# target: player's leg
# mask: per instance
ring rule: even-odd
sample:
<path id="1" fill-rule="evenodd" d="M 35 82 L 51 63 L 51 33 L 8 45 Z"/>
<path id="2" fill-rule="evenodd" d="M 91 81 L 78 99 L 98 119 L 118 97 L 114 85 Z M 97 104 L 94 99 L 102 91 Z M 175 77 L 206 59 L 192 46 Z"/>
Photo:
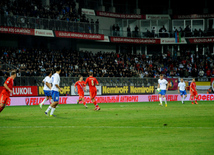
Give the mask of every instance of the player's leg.
<path id="1" fill-rule="evenodd" d="M 162 95 L 162 97 L 165 102 L 165 107 L 167 107 L 167 101 L 165 95 L 166 94 Z"/>
<path id="2" fill-rule="evenodd" d="M 184 103 L 184 99 L 182 94 L 181 96 L 181 101 L 183 105 Z"/>
<path id="3" fill-rule="evenodd" d="M 54 98 L 53 99 L 54 101 L 51 105 L 52 108 L 51 109 L 50 116 L 56 116 L 54 115 L 53 114 L 55 110 L 57 105 L 58 105 L 59 101 L 59 92 L 55 92 Z"/>
<path id="4" fill-rule="evenodd" d="M 51 95 L 51 99 L 52 97 L 51 102 L 51 103 L 45 112 L 45 113 L 48 117 L 48 113 L 52 108 L 52 106 L 50 106 L 54 103 L 54 99 L 56 95 L 54 90 L 53 92 L 52 90 Z"/>
<path id="5" fill-rule="evenodd" d="M 0 104 L 0 114 L 2 112 L 5 107 L 5 104 L 1 103 Z"/>
<path id="6" fill-rule="evenodd" d="M 195 96 L 195 104 L 199 104 L 197 102 L 198 98 L 198 95 L 196 91 Z"/>
<path id="7" fill-rule="evenodd" d="M 161 92 L 159 92 L 159 98 L 160 104 L 158 105 L 162 106 L 162 101 Z"/>
<path id="8" fill-rule="evenodd" d="M 90 94 L 91 100 L 95 106 L 95 110 L 100 110 L 100 108 L 97 103 L 95 99 L 95 98 L 97 94 L 97 92 L 95 91 L 91 91 Z"/>
<path id="9" fill-rule="evenodd" d="M 8 100 L 9 98 L 9 96 L 7 100 L 7 96 L 6 98 L 2 93 L 0 96 L 0 114 L 2 112 L 5 107 L 5 103 L 10 100 Z"/>
<path id="10" fill-rule="evenodd" d="M 84 99 L 84 97 L 83 95 L 81 99 L 83 103 L 83 105 L 87 108 L 88 108 Z"/>
<path id="11" fill-rule="evenodd" d="M 191 93 L 191 98 L 190 96 L 191 100 L 191 103 L 194 104 L 193 102 L 194 100 L 194 95 L 195 94 Z"/>

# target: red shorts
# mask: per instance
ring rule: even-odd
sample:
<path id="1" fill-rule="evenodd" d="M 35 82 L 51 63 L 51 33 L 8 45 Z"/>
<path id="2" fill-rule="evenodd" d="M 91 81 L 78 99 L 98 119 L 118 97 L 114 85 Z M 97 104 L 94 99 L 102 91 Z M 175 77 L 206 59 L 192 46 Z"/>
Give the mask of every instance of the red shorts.
<path id="1" fill-rule="evenodd" d="M 84 98 L 84 93 L 85 92 L 81 91 L 77 93 L 79 94 L 79 98 Z"/>
<path id="2" fill-rule="evenodd" d="M 190 92 L 191 96 L 195 96 L 198 95 L 197 91 L 192 92 L 191 90 Z"/>
<path id="3" fill-rule="evenodd" d="M 0 103 L 2 103 L 8 105 L 9 103 L 9 99 L 10 101 L 9 95 L 3 94 L 1 92 L 0 97 Z"/>
<path id="4" fill-rule="evenodd" d="M 90 90 L 90 97 L 91 99 L 95 98 L 97 94 L 97 90 Z"/>

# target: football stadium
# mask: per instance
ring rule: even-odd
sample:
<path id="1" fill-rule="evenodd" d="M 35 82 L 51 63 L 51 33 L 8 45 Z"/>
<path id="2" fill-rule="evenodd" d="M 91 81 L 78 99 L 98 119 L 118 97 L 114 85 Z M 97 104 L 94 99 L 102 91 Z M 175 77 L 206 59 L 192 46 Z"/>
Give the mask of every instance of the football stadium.
<path id="1" fill-rule="evenodd" d="M 170 154 L 205 155 L 214 154 L 214 13 L 212 0 L 196 1 L 181 1 L 165 0 L 160 1 L 130 0 L 0 0 L 0 155 L 36 155 L 40 154 L 51 155 L 65 154 L 72 155 L 139 155 Z"/>

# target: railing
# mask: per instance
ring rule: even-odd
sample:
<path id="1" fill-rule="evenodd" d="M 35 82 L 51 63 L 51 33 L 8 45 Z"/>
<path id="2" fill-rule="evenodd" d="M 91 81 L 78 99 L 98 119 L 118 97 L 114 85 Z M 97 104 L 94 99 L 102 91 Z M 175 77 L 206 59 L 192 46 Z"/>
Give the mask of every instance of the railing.
<path id="1" fill-rule="evenodd" d="M 157 85 L 158 78 L 143 78 L 129 77 L 131 78 L 125 77 L 121 78 L 111 77 L 97 77 L 97 79 L 100 85 L 111 86 L 144 86 Z M 43 85 L 42 81 L 44 77 L 38 77 L 40 76 L 32 77 L 28 76 L 30 77 L 24 76 L 26 77 L 16 77 L 16 79 L 14 81 L 14 85 L 17 86 L 43 86 Z M 61 77 L 60 80 L 60 85 L 63 86 L 69 86 L 74 85 L 77 80 L 78 82 L 78 78 L 76 77 Z M 1 76 L 0 79 L 0 81 L 1 87 L 6 79 L 6 77 Z M 86 79 L 85 77 L 84 80 Z"/>
<path id="2" fill-rule="evenodd" d="M 21 16 L 0 15 L 0 25 L 2 26 L 19 27 L 23 28 L 42 29 L 53 30 L 64 31 L 77 32 L 86 33 L 90 33 L 103 34 L 107 36 L 129 37 L 138 38 L 164 38 L 175 37 L 173 32 L 159 32 L 158 30 L 154 31 L 130 31 L 130 32 L 122 30 L 118 31 L 114 31 L 110 29 L 101 29 L 99 28 L 99 24 L 94 23 L 94 24 L 84 22 L 80 22 L 52 19 L 44 18 L 40 18 Z M 181 37 L 197 37 L 210 36 L 214 36 L 214 31 L 210 30 L 212 31 L 205 31 L 201 32 L 197 31 L 188 32 L 182 31 L 181 33 Z"/>
<path id="3" fill-rule="evenodd" d="M 94 24 L 82 22 L 76 22 L 72 21 L 60 20 L 44 18 L 38 18 L 22 16 L 15 16 L 5 15 L 1 15 L 0 20 L 0 24 L 1 26 L 18 27 L 24 28 L 41 29 L 53 30 L 64 31 L 78 32 L 87 33 L 99 33 L 99 26 L 98 24 Z"/>

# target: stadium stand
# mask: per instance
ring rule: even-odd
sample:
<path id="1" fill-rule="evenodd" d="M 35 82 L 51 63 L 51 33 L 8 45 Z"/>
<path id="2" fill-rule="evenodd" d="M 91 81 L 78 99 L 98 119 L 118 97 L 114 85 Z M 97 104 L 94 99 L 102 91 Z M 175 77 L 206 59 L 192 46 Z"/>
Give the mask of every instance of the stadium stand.
<path id="1" fill-rule="evenodd" d="M 213 55 L 209 54 L 204 56 L 199 53 L 193 54 L 189 51 L 184 51 L 179 54 L 180 56 L 173 55 L 167 54 L 160 55 L 156 55 L 149 57 L 144 55 L 137 55 L 129 53 L 125 54 L 120 54 L 101 51 L 95 54 L 89 51 L 63 50 L 34 49 L 4 48 L 1 48 L 1 64 L 5 62 L 16 67 L 19 71 L 18 76 L 44 76 L 46 70 L 53 70 L 57 66 L 62 66 L 63 72 L 62 70 L 61 76 L 68 77 L 76 77 L 80 74 L 87 76 L 88 71 L 93 71 L 96 77 L 157 77 L 160 73 L 165 75 L 168 77 L 175 77 L 179 76 L 184 77 L 210 76 L 214 76 L 214 59 Z M 11 70 L 10 69 L 6 70 L 2 70 L 0 74 L 3 75 L 7 74 Z"/>

